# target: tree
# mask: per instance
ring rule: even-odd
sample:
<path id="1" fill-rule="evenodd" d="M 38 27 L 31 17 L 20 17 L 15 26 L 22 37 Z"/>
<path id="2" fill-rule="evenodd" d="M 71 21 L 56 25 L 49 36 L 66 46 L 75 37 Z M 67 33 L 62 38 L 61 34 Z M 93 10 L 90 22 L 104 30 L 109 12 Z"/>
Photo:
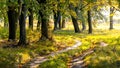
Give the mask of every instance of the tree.
<path id="1" fill-rule="evenodd" d="M 17 9 L 18 9 L 18 13 L 16 10 L 16 6 L 17 6 L 15 3 L 17 2 L 13 2 L 10 0 L 8 0 L 9 5 L 8 6 L 8 10 L 7 14 L 8 14 L 9 28 L 9 40 L 13 40 L 14 41 L 16 37 L 16 28 L 17 22 L 21 12 L 22 3 L 21 0 L 18 0 L 18 6 L 19 5 Z"/>
<path id="2" fill-rule="evenodd" d="M 58 10 L 56 14 L 54 10 L 54 31 L 58 29 L 61 29 L 62 25 L 61 27 L 61 14 L 59 10 Z M 58 26 L 59 26 L 59 27 L 58 28 Z"/>
<path id="3" fill-rule="evenodd" d="M 74 28 L 75 32 L 76 33 L 80 33 L 80 31 L 77 20 L 74 16 L 71 16 Z"/>
<path id="4" fill-rule="evenodd" d="M 114 10 L 114 2 L 110 0 L 109 0 L 110 12 L 109 18 L 110 20 L 110 25 L 109 29 L 112 30 L 113 28 L 113 22 Z M 112 4 L 112 2 L 113 2 L 113 3 Z"/>
<path id="5" fill-rule="evenodd" d="M 29 10 L 29 29 L 33 30 L 33 18 L 34 20 L 33 15 L 33 9 L 31 8 L 27 9 Z"/>
<path id="6" fill-rule="evenodd" d="M 62 27 L 61 22 L 61 12 L 59 10 L 57 13 L 58 17 L 57 21 L 58 19 L 59 29 L 63 28 Z"/>
<path id="7" fill-rule="evenodd" d="M 110 30 L 113 29 L 113 19 L 114 7 L 110 7 L 110 29 L 109 27 Z"/>
<path id="8" fill-rule="evenodd" d="M 52 40 L 51 32 L 49 28 L 49 14 L 51 13 L 48 13 L 52 10 L 50 10 L 50 6 L 47 1 L 48 0 L 37 0 L 40 5 L 41 5 L 41 10 L 40 8 L 39 14 L 41 18 L 41 35 L 40 40 L 48 40 L 46 39 L 51 40 Z"/>
<path id="9" fill-rule="evenodd" d="M 88 33 L 92 33 L 92 27 L 91 16 L 91 10 L 88 10 L 88 26 L 89 28 Z"/>
<path id="10" fill-rule="evenodd" d="M 40 14 L 39 16 L 38 14 L 38 19 L 37 26 L 37 30 L 40 30 L 41 20 Z M 40 11 L 39 10 L 39 12 L 40 12 Z"/>
<path id="11" fill-rule="evenodd" d="M 62 28 L 65 28 L 65 19 L 66 18 L 62 17 Z"/>
<path id="12" fill-rule="evenodd" d="M 78 19 L 77 16 L 78 7 L 73 7 L 75 6 L 70 5 L 70 8 L 75 11 L 73 13 L 75 12 L 75 16 L 74 14 L 71 14 L 71 16 L 74 28 L 75 32 L 76 33 L 80 33 L 82 31 L 80 31 L 77 19 Z"/>
<path id="13" fill-rule="evenodd" d="M 56 5 L 56 9 L 57 10 L 53 9 L 54 19 L 54 31 L 62 28 L 61 19 L 61 14 L 62 16 L 61 11 L 61 6 L 62 8 L 61 4 L 62 4 L 60 0 L 57 0 L 56 3 L 52 4 L 55 5 Z"/>
<path id="14" fill-rule="evenodd" d="M 26 24 L 26 21 L 25 23 L 26 19 L 26 4 L 22 4 L 22 10 L 19 21 L 20 29 L 20 37 L 18 45 L 26 45 L 26 26 L 25 28 Z"/>
<path id="15" fill-rule="evenodd" d="M 54 31 L 58 29 L 58 25 L 57 27 L 58 24 L 57 19 L 57 15 L 55 11 L 53 9 L 54 19 L 54 30 L 53 28 Z"/>
<path id="16" fill-rule="evenodd" d="M 85 10 L 84 9 L 85 6 L 86 8 L 86 4 L 84 7 L 84 2 L 83 0 L 80 0 L 79 7 L 80 10 L 78 11 L 80 11 L 79 16 L 80 14 L 80 19 L 82 23 L 82 31 L 86 29 L 85 19 L 84 14 Z"/>

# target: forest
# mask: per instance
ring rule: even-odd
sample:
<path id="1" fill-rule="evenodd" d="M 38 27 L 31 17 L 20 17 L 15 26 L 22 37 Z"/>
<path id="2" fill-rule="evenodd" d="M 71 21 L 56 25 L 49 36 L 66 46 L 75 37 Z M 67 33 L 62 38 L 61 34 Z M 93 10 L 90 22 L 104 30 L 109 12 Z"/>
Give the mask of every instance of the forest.
<path id="1" fill-rule="evenodd" d="M 0 0 L 0 68 L 120 68 L 120 0 Z"/>

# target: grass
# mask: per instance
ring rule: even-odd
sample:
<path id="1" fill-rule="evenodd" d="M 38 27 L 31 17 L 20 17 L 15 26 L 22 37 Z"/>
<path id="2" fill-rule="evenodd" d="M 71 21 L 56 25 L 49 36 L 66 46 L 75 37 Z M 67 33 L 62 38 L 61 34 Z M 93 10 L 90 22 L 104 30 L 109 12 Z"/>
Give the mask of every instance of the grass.
<path id="1" fill-rule="evenodd" d="M 120 48 L 119 44 L 120 46 L 120 40 L 119 42 L 120 37 L 116 38 L 110 38 L 109 40 L 105 40 L 107 44 L 108 42 L 109 45 L 105 47 L 100 47 L 98 46 L 93 54 L 90 55 L 86 57 L 85 61 L 87 62 L 88 66 L 88 68 L 104 68 L 102 67 L 107 68 L 119 68 L 120 66 L 120 56 L 119 58 L 120 54 L 120 51 L 119 53 Z"/>
<path id="2" fill-rule="evenodd" d="M 0 66 L 2 66 L 4 68 L 9 68 L 9 66 L 13 66 L 12 68 L 16 67 L 16 65 L 20 65 L 23 64 L 36 56 L 40 55 L 43 56 L 50 54 L 52 52 L 54 52 L 65 48 L 73 45 L 74 43 L 75 45 L 75 40 L 78 40 L 82 42 L 82 45 L 76 49 L 72 50 L 69 51 L 58 55 L 54 57 L 48 57 L 52 60 L 47 61 L 43 63 L 38 67 L 42 68 L 66 68 L 70 65 L 68 64 L 71 59 L 71 57 L 81 55 L 84 50 L 88 49 L 97 45 L 102 41 L 109 44 L 109 46 L 102 48 L 98 46 L 96 49 L 95 53 L 91 54 L 91 55 L 86 57 L 85 61 L 86 61 L 89 67 L 90 68 L 100 68 L 105 66 L 113 67 L 110 65 L 116 66 L 116 68 L 119 63 L 120 58 L 119 60 L 120 52 L 119 53 L 120 45 L 119 47 L 120 41 L 119 42 L 120 36 L 119 34 L 120 32 L 119 30 L 110 30 L 110 31 L 106 29 L 94 29 L 93 34 L 88 34 L 87 30 L 82 33 L 74 33 L 74 31 L 71 25 L 69 25 L 69 26 L 62 30 L 56 31 L 53 36 L 56 42 L 45 41 L 37 42 L 35 41 L 38 41 L 40 36 L 40 32 L 38 31 L 33 31 L 27 30 L 27 40 L 30 44 L 25 48 L 21 47 L 17 48 L 10 48 L 4 49 L 0 47 Z M 3 40 L 1 41 L 0 42 L 0 46 L 3 46 L 5 45 L 12 44 L 6 41 L 8 37 L 8 29 L 2 28 L 0 28 L 0 40 Z M 17 32 L 17 40 L 19 37 L 19 32 Z M 112 51 L 115 47 L 115 51 L 116 52 Z"/>
<path id="3" fill-rule="evenodd" d="M 65 34 L 67 38 L 68 36 L 71 39 L 75 39 L 79 40 L 83 43 L 82 46 L 81 46 L 78 48 L 74 50 L 70 51 L 67 52 L 59 55 L 54 58 L 53 58 L 50 60 L 41 64 L 39 67 L 42 68 L 46 68 L 50 66 L 50 68 L 67 68 L 69 64 L 68 64 L 71 58 L 71 56 L 76 56 L 80 55 L 83 51 L 92 47 L 97 46 L 95 51 L 96 52 L 91 55 L 86 57 L 85 60 L 88 65 L 88 68 L 119 68 L 120 64 L 120 60 L 119 58 L 120 54 L 119 50 L 120 46 L 119 47 L 120 40 L 119 42 L 120 37 L 119 33 L 120 31 L 118 30 L 112 30 L 108 31 L 110 30 L 100 29 L 95 29 L 93 34 L 87 34 L 87 33 L 85 30 L 84 33 L 78 34 L 73 33 L 73 31 L 71 31 L 63 30 L 55 33 L 55 35 L 59 35 L 59 34 L 63 36 L 63 38 Z M 110 45 L 106 47 L 105 48 L 101 47 L 100 46 L 100 42 L 104 42 L 108 44 Z M 114 53 L 114 47 L 116 52 L 117 51 L 118 52 Z M 118 46 L 115 46 L 116 45 Z M 60 66 L 61 65 L 63 66 Z"/>

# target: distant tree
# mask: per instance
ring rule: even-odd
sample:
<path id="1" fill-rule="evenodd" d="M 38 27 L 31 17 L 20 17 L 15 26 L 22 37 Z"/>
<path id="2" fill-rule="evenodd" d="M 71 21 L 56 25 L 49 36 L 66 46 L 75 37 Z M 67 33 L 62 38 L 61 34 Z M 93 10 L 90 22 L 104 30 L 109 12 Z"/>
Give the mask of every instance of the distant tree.
<path id="1" fill-rule="evenodd" d="M 28 9 L 29 13 L 29 29 L 33 30 L 33 19 L 34 21 L 33 14 L 33 9 L 31 8 Z"/>
<path id="2" fill-rule="evenodd" d="M 115 1 L 110 0 L 108 1 L 110 8 L 110 16 L 109 14 L 110 24 L 109 29 L 112 30 L 113 28 L 113 22 L 114 10 L 114 3 Z"/>
<path id="3" fill-rule="evenodd" d="M 62 17 L 62 28 L 65 28 L 65 19 L 66 18 Z"/>
<path id="4" fill-rule="evenodd" d="M 88 10 L 88 30 L 89 28 L 88 33 L 92 33 L 92 26 L 91 15 L 91 10 Z"/>
<path id="5" fill-rule="evenodd" d="M 113 18 L 114 8 L 112 7 L 110 7 L 110 29 L 109 27 L 110 30 L 113 29 Z"/>
<path id="6" fill-rule="evenodd" d="M 57 6 L 55 7 L 56 9 L 53 9 L 54 21 L 54 30 L 53 28 L 54 31 L 62 28 L 61 18 L 62 14 L 61 9 L 62 8 L 61 5 L 61 1 L 59 0 L 57 0 L 55 4 L 52 5 L 56 6 L 55 5 Z"/>
<path id="7" fill-rule="evenodd" d="M 38 14 L 38 19 L 37 26 L 37 30 L 40 30 L 41 20 L 40 14 L 39 16 Z M 40 11 L 39 10 L 39 12 L 40 12 Z"/>
<path id="8" fill-rule="evenodd" d="M 61 29 L 62 25 L 61 27 L 61 13 L 58 9 L 57 13 L 54 12 L 54 31 L 60 29 Z"/>
<path id="9" fill-rule="evenodd" d="M 85 18 L 84 13 L 85 13 L 85 9 L 84 8 L 88 5 L 84 5 L 84 0 L 80 0 L 79 7 L 80 10 L 78 11 L 80 11 L 79 16 L 80 14 L 80 19 L 82 23 L 82 30 L 83 32 L 86 28 Z"/>
<path id="10" fill-rule="evenodd" d="M 54 21 L 54 30 L 53 28 L 54 31 L 58 29 L 58 25 L 57 18 L 57 14 L 53 9 Z"/>

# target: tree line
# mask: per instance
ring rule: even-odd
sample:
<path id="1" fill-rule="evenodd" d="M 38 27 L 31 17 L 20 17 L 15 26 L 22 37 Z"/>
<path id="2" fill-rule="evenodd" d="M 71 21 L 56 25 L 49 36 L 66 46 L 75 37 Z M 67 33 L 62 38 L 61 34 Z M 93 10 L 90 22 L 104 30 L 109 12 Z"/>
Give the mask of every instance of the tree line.
<path id="1" fill-rule="evenodd" d="M 29 20 L 29 29 L 33 30 L 34 18 L 35 15 L 38 20 L 37 25 L 37 31 L 38 29 L 41 33 L 40 41 L 41 40 L 46 40 L 46 39 L 50 40 L 54 39 L 52 37 L 52 32 L 49 27 L 50 25 L 49 21 L 51 14 L 54 18 L 53 17 L 54 23 L 54 27 L 53 31 L 60 30 L 65 27 L 65 21 L 66 17 L 70 18 L 72 21 L 74 28 L 75 33 L 80 33 L 85 30 L 86 30 L 86 20 L 88 23 L 88 33 L 92 33 L 92 18 L 93 12 L 95 12 L 101 16 L 100 9 L 98 8 L 102 8 L 104 6 L 110 6 L 110 29 L 113 29 L 113 14 L 115 10 L 119 10 L 119 0 L 111 1 L 113 0 L 1 0 L 0 3 L 0 11 L 1 17 L 0 15 L 1 20 L 3 18 L 5 23 L 4 24 L 6 28 L 8 24 L 9 30 L 9 35 L 8 40 L 11 41 L 15 41 L 16 37 L 16 32 L 18 21 L 19 23 L 19 25 L 20 33 L 18 45 L 26 45 L 26 19 L 28 16 Z M 79 28 L 79 24 L 78 21 L 80 20 L 82 24 L 82 29 Z M 8 23 L 7 22 L 8 19 Z"/>

